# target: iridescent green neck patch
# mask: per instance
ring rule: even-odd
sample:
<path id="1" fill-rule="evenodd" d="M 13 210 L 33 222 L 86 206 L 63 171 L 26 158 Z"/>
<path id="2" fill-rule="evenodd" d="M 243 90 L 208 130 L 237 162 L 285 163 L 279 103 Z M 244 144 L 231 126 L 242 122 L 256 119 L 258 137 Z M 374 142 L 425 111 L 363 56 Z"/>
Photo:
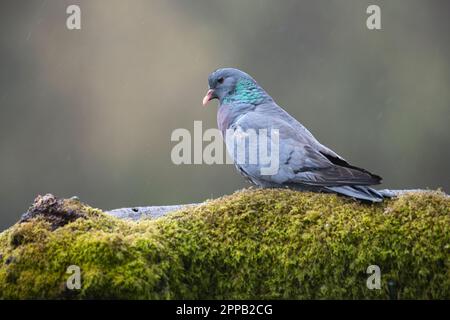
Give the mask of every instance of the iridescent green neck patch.
<path id="1" fill-rule="evenodd" d="M 245 79 L 240 79 L 237 84 L 234 91 L 224 98 L 222 102 L 227 104 L 232 103 L 244 103 L 256 105 L 261 103 L 265 101 L 268 97 L 264 90 L 251 80 Z"/>

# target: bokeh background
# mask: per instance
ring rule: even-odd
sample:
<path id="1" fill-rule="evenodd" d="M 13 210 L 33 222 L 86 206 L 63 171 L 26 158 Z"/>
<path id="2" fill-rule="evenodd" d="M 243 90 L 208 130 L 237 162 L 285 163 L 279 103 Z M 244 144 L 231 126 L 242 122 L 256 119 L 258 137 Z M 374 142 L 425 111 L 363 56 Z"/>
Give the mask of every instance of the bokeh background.
<path id="1" fill-rule="evenodd" d="M 193 120 L 203 120 L 204 129 L 216 127 L 216 102 L 203 109 L 201 100 L 207 90 L 207 75 L 217 67 L 231 66 L 240 68 L 254 76 L 276 101 L 311 130 L 319 140 L 349 160 L 384 177 L 384 188 L 441 188 L 449 192 L 450 134 L 450 2 L 445 0 L 350 1 L 190 0 L 75 1 L 47 0 L 1 0 L 0 5 L 0 230 L 14 223 L 27 208 L 37 194 L 53 193 L 65 197 L 76 195 L 89 204 L 106 209 L 126 206 L 174 204 L 196 202 L 230 193 L 247 185 L 231 165 L 173 165 L 169 154 L 175 143 L 170 141 L 171 132 L 178 127 L 193 130 Z M 370 3 L 381 6 L 382 31 L 371 31 L 366 28 L 366 8 Z M 66 7 L 71 4 L 81 5 L 82 30 L 72 31 L 66 28 Z"/>

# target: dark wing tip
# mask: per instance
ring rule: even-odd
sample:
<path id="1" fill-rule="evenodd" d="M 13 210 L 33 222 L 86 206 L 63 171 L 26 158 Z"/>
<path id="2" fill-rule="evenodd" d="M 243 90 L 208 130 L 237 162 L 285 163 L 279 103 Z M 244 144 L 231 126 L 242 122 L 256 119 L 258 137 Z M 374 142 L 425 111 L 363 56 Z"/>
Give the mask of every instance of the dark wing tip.
<path id="1" fill-rule="evenodd" d="M 374 174 L 370 173 L 371 177 L 375 179 L 376 181 L 375 185 L 376 184 L 380 184 L 382 182 L 383 178 L 381 176 Z"/>
<path id="2" fill-rule="evenodd" d="M 370 184 L 380 184 L 382 180 L 382 177 L 378 175 L 372 173 L 365 169 L 351 165 L 346 161 L 341 158 L 336 157 L 329 154 L 324 153 L 320 151 L 321 154 L 326 157 L 329 161 L 335 165 L 346 168 L 358 171 L 367 175 L 369 180 L 367 183 Z"/>

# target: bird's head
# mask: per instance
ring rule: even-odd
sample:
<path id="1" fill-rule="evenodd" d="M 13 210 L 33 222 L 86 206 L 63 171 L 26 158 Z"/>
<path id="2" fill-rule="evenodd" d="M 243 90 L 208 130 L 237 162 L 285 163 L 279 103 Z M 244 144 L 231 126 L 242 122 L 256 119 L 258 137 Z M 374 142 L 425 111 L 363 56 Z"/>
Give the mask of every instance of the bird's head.
<path id="1" fill-rule="evenodd" d="M 211 73 L 208 78 L 209 89 L 203 100 L 203 105 L 206 105 L 210 100 L 219 99 L 220 103 L 230 103 L 234 102 L 241 103 L 258 104 L 270 98 L 270 97 L 257 83 L 250 75 L 240 70 L 232 68 L 221 68 Z"/>

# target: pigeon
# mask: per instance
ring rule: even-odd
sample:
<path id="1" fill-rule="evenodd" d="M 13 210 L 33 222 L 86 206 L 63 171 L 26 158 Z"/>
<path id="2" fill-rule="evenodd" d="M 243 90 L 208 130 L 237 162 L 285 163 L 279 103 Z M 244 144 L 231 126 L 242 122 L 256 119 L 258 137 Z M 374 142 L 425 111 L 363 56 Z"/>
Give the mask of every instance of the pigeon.
<path id="1" fill-rule="evenodd" d="M 217 114 L 218 126 L 224 138 L 226 146 L 239 172 L 254 185 L 265 188 L 287 188 L 304 191 L 333 193 L 368 202 L 381 202 L 386 197 L 391 197 L 392 193 L 374 189 L 368 186 L 380 184 L 383 178 L 364 169 L 350 164 L 342 157 L 329 148 L 323 145 L 299 122 L 278 105 L 270 95 L 248 74 L 235 68 L 221 68 L 211 73 L 208 78 L 209 89 L 203 100 L 203 105 L 214 99 L 219 99 L 219 108 Z M 269 132 L 276 132 L 278 157 L 277 161 L 278 165 L 277 171 L 272 174 L 263 174 L 261 161 L 251 162 L 247 154 L 243 161 L 238 161 L 234 144 L 236 140 L 228 139 L 229 135 L 233 138 L 242 138 L 243 132 L 247 145 L 252 143 L 244 134 L 250 131 L 261 132 L 266 135 L 268 145 L 276 139 Z"/>

